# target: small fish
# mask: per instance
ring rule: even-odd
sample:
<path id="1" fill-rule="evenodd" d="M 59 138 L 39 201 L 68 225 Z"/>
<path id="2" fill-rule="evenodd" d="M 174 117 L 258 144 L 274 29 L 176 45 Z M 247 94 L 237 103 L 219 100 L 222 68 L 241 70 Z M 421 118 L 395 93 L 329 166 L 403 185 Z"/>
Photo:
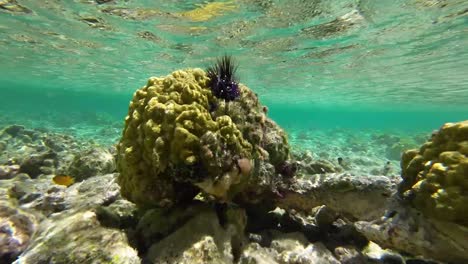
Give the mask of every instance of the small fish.
<path id="1" fill-rule="evenodd" d="M 63 185 L 67 187 L 71 185 L 75 182 L 74 178 L 70 176 L 60 175 L 58 175 L 54 177 L 53 180 L 54 183 L 59 185 Z"/>

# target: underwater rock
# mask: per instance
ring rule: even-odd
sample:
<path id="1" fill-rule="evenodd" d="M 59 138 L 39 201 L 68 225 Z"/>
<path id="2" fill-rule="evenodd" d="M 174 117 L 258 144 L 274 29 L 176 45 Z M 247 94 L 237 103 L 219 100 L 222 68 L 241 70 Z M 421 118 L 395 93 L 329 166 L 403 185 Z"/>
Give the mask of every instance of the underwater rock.
<path id="1" fill-rule="evenodd" d="M 144 261 L 148 263 L 234 263 L 240 256 L 241 245 L 244 240 L 244 230 L 246 223 L 246 216 L 243 209 L 227 207 L 221 214 L 207 205 L 203 205 L 189 220 L 182 224 L 178 229 L 159 241 L 153 244 L 149 249 Z"/>
<path id="2" fill-rule="evenodd" d="M 367 259 L 366 258 L 361 252 L 361 251 L 354 246 L 350 245 L 344 245 L 346 246 L 342 246 L 336 247 L 333 251 L 334 255 L 341 264 L 357 264 L 368 263 Z"/>
<path id="3" fill-rule="evenodd" d="M 325 205 L 338 213 L 354 219 L 366 220 L 377 219 L 382 216 L 389 202 L 389 198 L 395 193 L 396 186 L 388 177 L 380 176 L 360 176 L 343 173 L 341 174 L 333 174 L 313 175 L 308 179 L 299 179 L 286 188 L 279 189 L 283 197 L 275 199 L 275 204 L 284 209 L 294 209 L 307 212 L 317 206 Z"/>
<path id="4" fill-rule="evenodd" d="M 3 133 L 6 133 L 14 137 L 18 136 L 20 132 L 24 130 L 24 126 L 18 125 L 12 125 L 5 128 L 4 127 Z"/>
<path id="5" fill-rule="evenodd" d="M 383 263 L 402 264 L 406 264 L 406 263 L 403 257 L 397 253 L 388 250 L 384 250 L 378 245 L 371 241 L 362 252 L 366 256 L 367 260 L 372 262 L 373 263 Z"/>
<path id="6" fill-rule="evenodd" d="M 115 181 L 115 175 L 110 174 L 108 175 L 101 175 L 90 178 L 86 181 L 74 184 L 69 187 L 54 184 L 52 180 L 53 176 L 44 176 L 37 179 L 29 179 L 15 180 L 12 185 L 8 190 L 11 197 L 16 199 L 22 209 L 28 210 L 32 210 L 49 217 L 52 213 L 60 212 L 65 210 L 82 208 L 91 209 L 106 204 L 108 205 L 119 199 L 119 187 Z"/>
<path id="7" fill-rule="evenodd" d="M 333 223 L 337 216 L 336 212 L 335 212 L 328 207 L 324 205 L 322 205 L 317 207 L 313 208 L 311 213 L 314 217 L 316 225 L 322 230 L 327 230 Z"/>
<path id="8" fill-rule="evenodd" d="M 283 264 L 294 263 L 323 263 L 338 264 L 340 263 L 333 255 L 323 244 L 319 242 L 311 244 L 307 240 L 302 234 L 297 232 L 291 233 L 272 232 L 273 237 L 269 247 L 263 247 L 256 243 L 251 243 L 246 246 L 241 255 L 239 263 L 279 263 Z"/>
<path id="9" fill-rule="evenodd" d="M 317 160 L 309 163 L 304 166 L 304 169 L 306 173 L 311 175 L 318 174 L 330 173 L 337 172 L 341 172 L 342 170 L 341 168 L 336 166 L 332 163 L 328 161 L 324 160 Z"/>
<path id="10" fill-rule="evenodd" d="M 320 263 L 339 264 L 339 262 L 333 255 L 322 243 L 318 242 L 319 243 L 310 244 L 306 246 L 298 245 L 291 248 L 287 248 L 279 254 L 275 259 L 280 263 Z M 275 245 L 276 240 L 272 240 L 272 245 Z M 272 247 L 275 248 L 275 246 Z"/>
<path id="11" fill-rule="evenodd" d="M 137 253 L 133 248 L 129 246 L 125 233 L 117 229 L 105 228 L 101 226 L 96 214 L 92 211 L 84 211 L 78 212 L 65 212 L 51 216 L 41 222 L 37 231 L 34 239 L 28 247 L 19 257 L 14 263 L 16 264 L 55 263 L 68 263 L 72 264 L 91 263 L 114 263 L 124 264 L 141 263 Z"/>
<path id="12" fill-rule="evenodd" d="M 452 222 L 464 225 L 468 227 L 468 218 L 466 214 L 468 209 L 468 121 L 464 121 L 457 123 L 447 123 L 442 126 L 439 131 L 435 132 L 430 140 L 423 144 L 419 150 L 409 150 L 404 153 L 401 160 L 402 176 L 403 180 L 399 187 L 399 193 L 406 199 L 410 200 L 412 205 L 428 217 L 435 218 L 439 220 Z"/>
<path id="13" fill-rule="evenodd" d="M 364 248 L 369 242 L 367 238 L 357 230 L 353 223 L 346 218 L 341 216 L 333 222 L 331 226 L 324 230 L 324 238 L 321 238 L 320 242 L 321 240 L 331 251 L 339 247 L 348 246 L 352 246 L 360 250 Z"/>
<path id="14" fill-rule="evenodd" d="M 350 161 L 341 157 L 337 158 L 335 163 L 329 161 L 329 153 L 322 153 L 318 154 L 323 158 L 315 159 L 310 151 L 306 151 L 304 152 L 297 152 L 293 154 L 295 159 L 298 165 L 298 175 L 304 174 L 305 175 L 323 174 L 328 173 L 335 173 L 351 170 L 353 166 L 350 163 Z"/>
<path id="15" fill-rule="evenodd" d="M 138 211 L 136 205 L 126 200 L 119 199 L 107 206 L 103 205 L 100 206 L 95 209 L 96 214 L 101 225 L 108 227 L 122 229 L 128 228 L 133 226 L 137 223 L 136 215 Z"/>
<path id="16" fill-rule="evenodd" d="M 355 223 L 356 229 L 370 240 L 378 244 L 380 247 L 393 249 L 403 252 L 407 252 L 415 256 L 422 256 L 427 259 L 432 259 L 448 263 L 467 263 L 468 259 L 468 244 L 466 243 L 468 235 L 468 231 L 466 227 L 452 222 L 442 221 L 428 218 L 413 208 L 396 199 L 387 209 L 387 213 L 380 219 L 371 222 L 365 221 L 359 221 Z"/>
<path id="17" fill-rule="evenodd" d="M 67 188 L 66 187 L 65 202 L 67 208 L 93 208 L 100 205 L 110 204 L 120 198 L 120 188 L 117 183 L 115 174 L 109 174 L 105 175 L 100 175 L 93 177 L 87 179 L 87 180 L 80 183 L 74 184 Z"/>
<path id="18" fill-rule="evenodd" d="M 155 208 L 147 210 L 140 219 L 136 227 L 136 235 L 139 237 L 141 246 L 148 248 L 153 244 L 165 237 L 176 230 L 192 218 L 199 212 L 207 209 L 207 205 L 200 203 L 195 203 L 188 206 L 178 207 L 168 209 L 166 208 Z"/>
<path id="19" fill-rule="evenodd" d="M 277 208 L 273 211 L 266 213 L 262 213 L 254 208 L 247 210 L 249 222 L 248 221 L 247 232 L 254 232 L 249 234 L 249 241 L 254 244 L 257 244 L 268 250 L 269 253 L 264 252 L 259 254 L 275 255 L 270 251 L 273 247 L 272 241 L 274 240 L 275 234 L 290 234 L 294 233 L 299 234 L 302 239 L 296 241 L 304 241 L 303 244 L 320 242 L 329 250 L 333 252 L 337 251 L 341 254 L 341 258 L 352 258 L 367 259 L 360 251 L 368 244 L 368 239 L 357 230 L 352 222 L 339 218 L 339 215 L 326 206 L 319 206 L 310 211 L 299 212 L 295 210 L 285 210 Z M 353 254 L 353 256 L 345 256 L 345 254 Z M 250 256 L 253 253 L 245 253 Z M 367 263 L 364 261 L 355 263 Z M 304 262 L 307 263 L 317 263 L 315 262 Z M 352 261 L 347 263 L 353 263 Z"/>
<path id="20" fill-rule="evenodd" d="M 114 156 L 106 149 L 95 147 L 78 153 L 74 155 L 74 158 L 67 170 L 61 174 L 72 176 L 76 181 L 81 181 L 87 178 L 97 175 L 102 175 L 111 173 L 115 172 L 116 168 Z"/>
<path id="21" fill-rule="evenodd" d="M 32 154 L 21 162 L 19 172 L 28 174 L 30 177 L 35 178 L 42 174 L 48 174 L 52 171 L 53 173 L 53 168 L 51 169 L 46 165 L 50 165 L 50 160 L 54 160 L 57 159 L 57 154 L 53 151 L 49 151 L 37 154 Z"/>
<path id="22" fill-rule="evenodd" d="M 304 213 L 293 210 L 287 211 L 277 208 L 271 212 L 275 218 L 270 219 L 271 223 L 257 223 L 259 229 L 261 230 L 264 229 L 260 233 L 266 238 L 270 237 L 269 232 L 270 230 L 283 232 L 284 233 L 299 232 L 306 238 L 310 241 L 318 241 L 321 236 L 322 231 L 318 225 L 314 216 L 310 216 Z M 252 228 L 249 222 L 249 229 Z M 259 221 L 259 219 L 255 219 L 254 221 Z M 327 226 L 322 229 L 326 230 Z M 264 218 L 260 218 L 263 220 Z M 250 214 L 249 217 L 250 220 Z"/>
<path id="23" fill-rule="evenodd" d="M 105 150 L 95 146 L 91 141 L 78 141 L 71 136 L 53 133 L 48 133 L 38 129 L 31 130 L 18 125 L 13 125 L 7 127 L 0 132 L 0 148 L 3 148 L 0 152 L 0 165 L 11 166 L 19 164 L 20 168 L 19 172 L 26 173 L 35 178 L 41 175 L 59 174 L 68 175 L 69 167 L 81 175 L 83 170 L 95 170 L 95 168 L 89 168 L 89 166 L 97 166 L 98 170 L 93 173 L 101 173 L 103 174 L 113 172 L 112 165 L 105 156 Z M 92 152 L 93 149 L 96 153 L 96 156 L 81 159 L 80 156 L 92 154 L 85 151 Z M 82 163 L 84 168 L 78 168 Z M 102 152 L 102 155 L 97 154 Z M 75 161 L 75 164 L 71 164 Z"/>
<path id="24" fill-rule="evenodd" d="M 231 200 L 238 193 L 258 190 L 257 182 L 272 182 L 268 179 L 263 179 L 258 170 L 258 163 L 266 163 L 275 168 L 284 164 L 289 158 L 289 147 L 285 133 L 274 122 L 267 118 L 256 95 L 244 85 L 239 84 L 240 97 L 230 102 L 214 96 L 209 86 L 209 78 L 202 69 L 190 69 L 185 71 L 176 71 L 163 78 L 150 78 L 146 86 L 136 91 L 130 105 L 122 137 L 118 145 L 117 166 L 120 173 L 118 180 L 124 197 L 140 206 L 147 207 L 155 206 L 170 207 L 182 202 L 190 200 L 201 191 L 223 201 Z"/>
<path id="25" fill-rule="evenodd" d="M 0 201 L 0 263 L 10 263 L 16 259 L 27 247 L 37 227 L 37 221 L 35 216 L 16 208 L 13 204 L 12 204 L 2 199 Z"/>
<path id="26" fill-rule="evenodd" d="M 255 243 L 250 243 L 246 246 L 245 247 L 240 258 L 239 263 L 242 264 L 248 264 L 252 263 L 257 264 L 265 264 L 269 263 L 273 264 L 278 263 L 275 259 L 275 255 L 279 253 L 269 248 L 263 247 L 258 243 L 253 242 Z"/>
<path id="27" fill-rule="evenodd" d="M 87 263 L 93 261 L 119 263 L 141 263 L 136 253 L 128 244 L 125 233 L 108 227 L 120 228 L 127 227 L 135 222 L 136 205 L 120 199 L 119 187 L 115 181 L 115 175 L 100 175 L 75 184 L 69 187 L 54 184 L 52 180 L 53 176 L 41 176 L 35 179 L 31 179 L 25 174 L 18 174 L 12 179 L 0 181 L 0 263 L 11 263 L 28 246 L 27 250 L 23 253 L 15 263 L 38 263 L 42 261 L 60 263 Z"/>
<path id="28" fill-rule="evenodd" d="M 48 215 L 51 213 L 61 211 L 66 209 L 64 202 L 64 190 L 67 189 L 63 186 L 58 186 L 53 184 L 51 178 L 53 176 L 41 176 L 35 179 L 31 179 L 27 174 L 18 174 L 12 181 L 12 185 L 8 188 L 8 192 L 11 198 L 16 200 L 19 207 L 25 210 L 32 210 L 36 212 L 40 212 L 41 214 Z"/>
<path id="29" fill-rule="evenodd" d="M 14 165 L 0 165 L 0 180 L 3 179 L 11 179 L 19 172 L 20 166 L 16 164 Z"/>

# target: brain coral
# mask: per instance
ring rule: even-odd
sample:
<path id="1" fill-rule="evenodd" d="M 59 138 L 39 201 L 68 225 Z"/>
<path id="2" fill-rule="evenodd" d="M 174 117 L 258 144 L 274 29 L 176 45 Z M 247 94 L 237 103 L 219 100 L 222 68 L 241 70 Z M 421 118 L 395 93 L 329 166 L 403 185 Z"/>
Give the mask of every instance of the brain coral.
<path id="1" fill-rule="evenodd" d="M 468 218 L 466 214 L 468 209 L 468 121 L 464 121 L 457 123 L 448 123 L 442 126 L 440 130 L 432 135 L 432 139 L 424 144 L 419 150 L 411 150 L 407 151 L 403 154 L 401 163 L 403 180 L 399 187 L 399 191 L 405 195 L 412 198 L 412 202 L 414 206 L 428 216 L 443 220 L 456 222 L 468 226 Z"/>
<path id="2" fill-rule="evenodd" d="M 272 121 L 267 118 L 265 108 L 260 104 L 256 95 L 244 85 L 239 84 L 240 96 L 236 101 L 227 102 L 214 96 L 208 86 L 209 79 L 204 71 L 200 69 L 178 70 L 163 78 L 150 78 L 147 85 L 136 91 L 130 104 L 122 136 L 118 145 L 117 165 L 120 174 L 118 179 L 123 196 L 141 206 L 156 206 L 167 207 L 191 199 L 201 191 L 221 200 L 227 200 L 243 190 L 254 189 L 256 184 L 267 182 L 264 167 L 279 168 L 285 165 L 289 157 L 289 146 L 284 132 Z"/>

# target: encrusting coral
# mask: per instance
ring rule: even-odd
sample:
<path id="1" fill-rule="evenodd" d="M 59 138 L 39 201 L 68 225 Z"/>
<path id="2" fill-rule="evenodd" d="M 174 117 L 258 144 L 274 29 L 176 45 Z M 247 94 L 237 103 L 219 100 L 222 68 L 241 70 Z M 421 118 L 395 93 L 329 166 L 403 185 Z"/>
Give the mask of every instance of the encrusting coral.
<path id="1" fill-rule="evenodd" d="M 442 126 L 440 130 L 432 135 L 432 139 L 424 144 L 419 150 L 411 150 L 407 151 L 403 154 L 401 163 L 403 180 L 399 188 L 400 193 L 407 197 L 412 199 L 413 205 L 427 216 L 442 220 L 454 222 L 468 226 L 468 219 L 466 215 L 468 209 L 468 121 L 456 123 L 448 123 Z"/>
<path id="2" fill-rule="evenodd" d="M 256 95 L 244 85 L 238 83 L 239 96 L 228 100 L 216 97 L 211 90 L 209 76 L 201 69 L 178 70 L 163 78 L 152 77 L 145 86 L 135 92 L 126 119 L 122 137 L 118 145 L 117 163 L 120 174 L 118 180 L 123 196 L 142 207 L 158 206 L 163 207 L 170 207 L 181 202 L 193 199 L 201 191 L 223 201 L 231 200 L 239 192 L 260 192 L 262 186 L 269 189 L 272 179 L 265 179 L 266 171 L 271 171 L 279 177 L 281 170 L 289 161 L 289 147 L 285 133 L 274 122 L 267 118 L 265 108 L 260 104 Z"/>

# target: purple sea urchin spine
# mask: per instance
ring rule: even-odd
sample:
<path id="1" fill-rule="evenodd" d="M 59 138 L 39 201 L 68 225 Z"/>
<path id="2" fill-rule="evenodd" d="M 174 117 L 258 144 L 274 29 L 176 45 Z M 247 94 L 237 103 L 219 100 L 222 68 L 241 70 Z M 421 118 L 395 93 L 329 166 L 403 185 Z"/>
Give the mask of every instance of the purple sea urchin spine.
<path id="1" fill-rule="evenodd" d="M 207 69 L 207 73 L 210 80 L 209 85 L 214 95 L 219 98 L 223 99 L 226 101 L 231 101 L 235 100 L 240 96 L 240 92 L 238 83 L 238 79 L 236 75 L 237 66 L 235 66 L 232 57 L 227 55 L 222 56 L 215 64 Z"/>

